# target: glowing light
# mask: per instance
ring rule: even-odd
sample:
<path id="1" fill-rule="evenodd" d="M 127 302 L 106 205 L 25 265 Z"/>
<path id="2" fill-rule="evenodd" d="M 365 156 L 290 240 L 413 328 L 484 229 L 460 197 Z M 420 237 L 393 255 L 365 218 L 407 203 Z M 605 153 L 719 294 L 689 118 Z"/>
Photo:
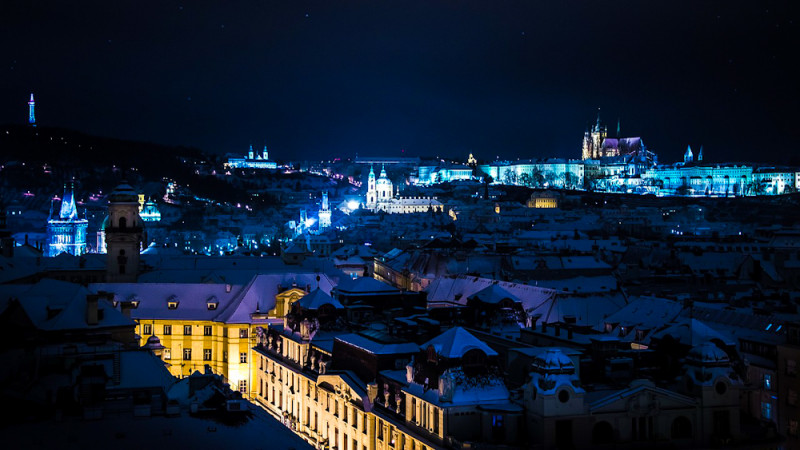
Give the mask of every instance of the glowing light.
<path id="1" fill-rule="evenodd" d="M 305 221 L 305 225 L 306 227 L 310 227 L 315 223 L 315 219 L 311 218 L 310 218 Z"/>
<path id="2" fill-rule="evenodd" d="M 358 209 L 360 205 L 358 201 L 354 200 L 351 200 L 347 202 L 347 208 L 351 210 L 352 211 L 354 211 Z"/>

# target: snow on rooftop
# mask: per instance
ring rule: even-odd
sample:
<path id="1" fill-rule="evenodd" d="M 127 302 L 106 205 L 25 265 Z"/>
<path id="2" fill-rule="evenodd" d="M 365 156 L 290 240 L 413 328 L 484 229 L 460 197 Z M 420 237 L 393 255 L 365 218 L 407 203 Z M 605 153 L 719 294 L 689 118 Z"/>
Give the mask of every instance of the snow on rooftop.
<path id="1" fill-rule="evenodd" d="M 426 350 L 429 346 L 433 346 L 437 353 L 441 356 L 452 359 L 461 358 L 468 351 L 474 349 L 478 349 L 484 352 L 488 356 L 495 356 L 498 354 L 482 341 L 477 338 L 462 327 L 455 327 L 421 345 L 419 348 Z"/>

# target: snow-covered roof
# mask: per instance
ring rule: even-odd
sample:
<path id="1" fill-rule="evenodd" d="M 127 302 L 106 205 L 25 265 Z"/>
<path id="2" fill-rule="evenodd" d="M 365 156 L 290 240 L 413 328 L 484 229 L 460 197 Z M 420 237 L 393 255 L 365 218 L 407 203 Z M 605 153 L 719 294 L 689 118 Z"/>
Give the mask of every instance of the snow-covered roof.
<path id="1" fill-rule="evenodd" d="M 350 333 L 337 336 L 335 339 L 350 345 L 364 350 L 372 354 L 378 355 L 401 354 L 410 354 L 418 352 L 419 348 L 418 345 L 409 342 L 391 343 L 383 343 L 377 342 L 355 333 Z"/>
<path id="2" fill-rule="evenodd" d="M 455 327 L 421 345 L 420 349 L 425 350 L 432 345 L 438 355 L 452 359 L 461 358 L 468 351 L 474 349 L 478 349 L 484 352 L 488 356 L 497 356 L 496 352 L 483 342 L 461 327 Z"/>
<path id="3" fill-rule="evenodd" d="M 377 294 L 398 293 L 399 290 L 385 283 L 370 277 L 359 277 L 354 279 L 353 278 L 342 280 L 336 288 L 337 291 L 348 294 Z"/>
<path id="4" fill-rule="evenodd" d="M 53 331 L 115 327 L 135 326 L 135 322 L 114 308 L 112 304 L 103 298 L 98 301 L 98 323 L 94 325 L 87 325 L 87 296 L 92 292 L 77 284 L 49 279 L 44 279 L 35 284 L 29 285 L 0 285 L 0 311 L 6 308 L 11 297 L 19 299 L 19 303 L 33 324 L 40 330 Z"/>
<path id="5" fill-rule="evenodd" d="M 298 305 L 305 309 L 312 310 L 316 310 L 325 304 L 329 304 L 338 309 L 344 309 L 343 305 L 338 300 L 334 299 L 328 294 L 319 288 L 316 288 L 310 293 L 304 296 L 297 301 Z"/>
<path id="6" fill-rule="evenodd" d="M 428 305 L 440 304 L 449 305 L 453 304 L 466 305 L 467 299 L 474 294 L 496 283 L 500 286 L 519 299 L 526 310 L 540 306 L 553 298 L 556 294 L 556 290 L 518 283 L 502 281 L 466 275 L 455 275 L 435 278 L 425 290 L 428 295 Z"/>
<path id="7" fill-rule="evenodd" d="M 508 299 L 515 303 L 521 303 L 520 299 L 498 284 L 493 284 L 469 296 L 468 299 L 476 299 L 484 303 L 492 304 L 496 304 L 506 299 Z"/>

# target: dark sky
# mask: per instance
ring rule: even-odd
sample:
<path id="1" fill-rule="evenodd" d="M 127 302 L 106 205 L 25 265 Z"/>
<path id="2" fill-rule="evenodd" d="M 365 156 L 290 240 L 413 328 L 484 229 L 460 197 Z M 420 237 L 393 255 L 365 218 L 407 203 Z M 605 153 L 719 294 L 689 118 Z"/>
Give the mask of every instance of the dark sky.
<path id="1" fill-rule="evenodd" d="M 797 1 L 572 1 L 504 0 L 234 1 L 66 1 L 6 0 L 0 2 L 0 123 L 25 122 L 28 92 L 36 92 L 38 122 L 108 136 L 196 146 L 208 151 L 243 153 L 251 142 L 258 148 L 266 142 L 274 158 L 287 159 L 364 155 L 450 155 L 464 157 L 471 151 L 479 158 L 579 157 L 585 124 L 594 121 L 598 106 L 612 129 L 620 117 L 623 135 L 637 135 L 667 163 L 681 156 L 687 144 L 702 145 L 708 160 L 787 160 L 798 151 L 800 63 Z"/>

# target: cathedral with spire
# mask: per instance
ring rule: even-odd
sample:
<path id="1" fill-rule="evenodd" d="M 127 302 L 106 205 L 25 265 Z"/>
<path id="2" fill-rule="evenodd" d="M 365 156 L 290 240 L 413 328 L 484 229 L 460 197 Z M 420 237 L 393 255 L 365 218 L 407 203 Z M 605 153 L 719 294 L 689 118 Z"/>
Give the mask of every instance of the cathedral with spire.
<path id="1" fill-rule="evenodd" d="M 74 183 L 69 183 L 65 186 L 58 213 L 54 213 L 55 198 L 51 203 L 51 208 L 47 228 L 47 250 L 46 255 L 52 257 L 65 253 L 76 256 L 86 254 L 86 235 L 89 221 L 84 217 L 80 217 L 76 204 L 74 190 Z"/>
<path id="2" fill-rule="evenodd" d="M 621 137 L 620 122 L 618 119 L 615 137 L 609 137 L 607 126 L 601 122 L 599 109 L 595 125 L 587 129 L 584 135 L 582 149 L 582 160 L 598 160 L 602 158 L 617 157 L 640 152 L 644 150 L 644 146 L 640 137 Z"/>
<path id="3" fill-rule="evenodd" d="M 368 180 L 366 199 L 365 204 L 366 208 L 374 212 L 383 211 L 389 213 L 410 213 L 434 211 L 443 211 L 443 204 L 434 197 L 401 197 L 398 190 L 393 196 L 393 182 L 388 178 L 384 165 L 382 168 L 379 177 L 376 179 L 373 167 L 371 165 Z"/>

